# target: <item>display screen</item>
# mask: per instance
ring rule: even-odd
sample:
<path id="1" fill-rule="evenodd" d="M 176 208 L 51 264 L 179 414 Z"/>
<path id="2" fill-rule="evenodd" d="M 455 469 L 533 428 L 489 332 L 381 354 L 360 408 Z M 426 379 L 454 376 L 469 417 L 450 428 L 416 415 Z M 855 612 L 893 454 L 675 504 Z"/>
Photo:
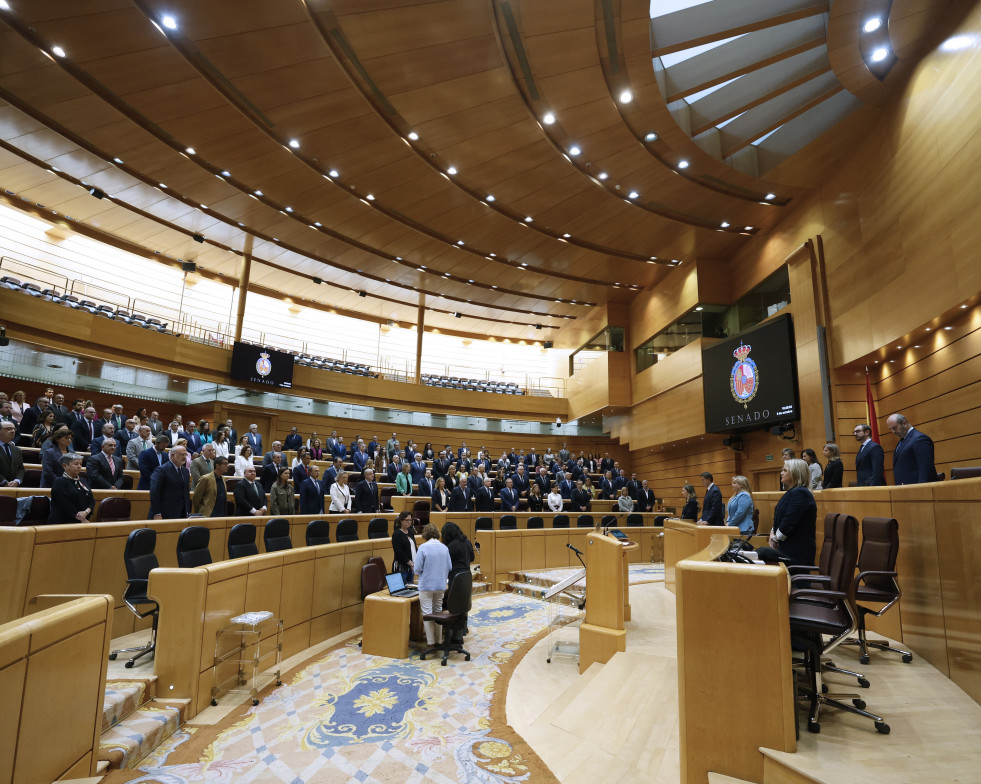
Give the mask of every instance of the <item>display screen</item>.
<path id="1" fill-rule="evenodd" d="M 721 341 L 702 351 L 704 403 L 706 432 L 714 433 L 747 430 L 798 419 L 799 414 L 795 343 L 791 315 L 783 315 L 738 335 Z"/>
<path id="2" fill-rule="evenodd" d="M 235 341 L 233 348 L 230 373 L 232 379 L 281 388 L 292 388 L 294 358 L 291 354 Z"/>

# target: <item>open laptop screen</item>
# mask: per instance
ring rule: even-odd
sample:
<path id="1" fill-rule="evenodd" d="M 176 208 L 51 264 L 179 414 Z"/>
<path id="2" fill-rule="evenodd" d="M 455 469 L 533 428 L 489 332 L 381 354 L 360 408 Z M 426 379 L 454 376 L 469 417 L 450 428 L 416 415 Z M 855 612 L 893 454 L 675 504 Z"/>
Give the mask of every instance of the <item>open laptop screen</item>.
<path id="1" fill-rule="evenodd" d="M 405 585 L 403 575 L 399 572 L 385 575 L 388 588 L 391 594 L 404 589 Z"/>

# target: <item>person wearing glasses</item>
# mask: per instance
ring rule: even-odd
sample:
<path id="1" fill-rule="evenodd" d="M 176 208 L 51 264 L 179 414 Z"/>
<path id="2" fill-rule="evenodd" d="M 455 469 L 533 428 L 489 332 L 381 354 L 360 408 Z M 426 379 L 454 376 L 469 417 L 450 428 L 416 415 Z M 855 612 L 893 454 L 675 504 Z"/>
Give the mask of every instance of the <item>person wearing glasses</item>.
<path id="1" fill-rule="evenodd" d="M 860 444 L 855 461 L 858 486 L 882 486 L 886 485 L 883 469 L 884 463 L 884 451 L 881 445 L 871 439 L 871 427 L 864 423 L 856 426 L 853 431 L 856 441 Z"/>

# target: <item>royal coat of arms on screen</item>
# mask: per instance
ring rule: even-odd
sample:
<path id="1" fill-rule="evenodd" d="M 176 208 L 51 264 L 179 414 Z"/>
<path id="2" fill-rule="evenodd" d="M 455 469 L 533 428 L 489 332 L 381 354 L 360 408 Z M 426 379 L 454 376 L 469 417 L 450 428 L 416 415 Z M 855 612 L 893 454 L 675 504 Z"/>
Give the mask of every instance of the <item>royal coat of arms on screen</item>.
<path id="1" fill-rule="evenodd" d="M 268 352 L 262 351 L 256 363 L 256 371 L 263 377 L 268 376 L 272 369 L 272 364 Z"/>
<path id="2" fill-rule="evenodd" d="M 730 387 L 733 398 L 737 403 L 742 403 L 744 408 L 748 408 L 748 403 L 756 396 L 759 386 L 759 375 L 757 364 L 749 356 L 752 349 L 751 345 L 740 344 L 738 348 L 733 351 L 733 355 L 736 359 L 730 375 Z"/>

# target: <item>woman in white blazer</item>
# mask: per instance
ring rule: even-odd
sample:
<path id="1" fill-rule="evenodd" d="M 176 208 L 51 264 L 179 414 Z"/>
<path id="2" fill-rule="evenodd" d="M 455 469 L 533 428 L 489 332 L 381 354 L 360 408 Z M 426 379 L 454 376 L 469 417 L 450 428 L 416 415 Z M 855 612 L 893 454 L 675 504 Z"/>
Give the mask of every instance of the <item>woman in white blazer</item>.
<path id="1" fill-rule="evenodd" d="M 351 494 L 348 482 L 349 477 L 348 472 L 341 472 L 337 477 L 336 481 L 331 485 L 330 493 L 331 499 L 329 510 L 330 513 L 351 513 Z"/>

